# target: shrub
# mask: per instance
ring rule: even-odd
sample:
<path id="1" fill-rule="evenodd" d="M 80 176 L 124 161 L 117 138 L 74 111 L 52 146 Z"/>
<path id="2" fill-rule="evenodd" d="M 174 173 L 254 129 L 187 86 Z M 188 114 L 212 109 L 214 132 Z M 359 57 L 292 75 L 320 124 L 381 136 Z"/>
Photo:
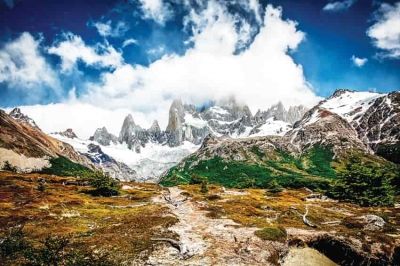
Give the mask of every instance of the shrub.
<path id="1" fill-rule="evenodd" d="M 119 181 L 100 171 L 95 171 L 89 178 L 89 184 L 96 189 L 90 191 L 90 194 L 97 196 L 105 196 L 107 197 L 112 196 L 119 195 L 119 190 L 121 186 Z"/>
<path id="2" fill-rule="evenodd" d="M 255 235 L 264 240 L 275 241 L 283 242 L 286 241 L 287 235 L 286 231 L 284 228 L 280 227 L 266 227 L 262 229 L 255 231 Z"/>
<path id="3" fill-rule="evenodd" d="M 201 187 L 200 192 L 204 194 L 208 193 L 209 189 L 208 191 L 208 184 L 207 180 L 203 180 L 201 184 Z"/>
<path id="4" fill-rule="evenodd" d="M 390 182 L 393 180 L 393 174 L 391 171 L 379 164 L 371 161 L 363 161 L 357 157 L 351 157 L 345 166 L 345 168 L 338 173 L 338 180 L 334 183 L 333 187 L 329 193 L 332 197 L 356 203 L 362 206 L 389 206 L 394 204 L 394 189 Z"/>
<path id="5" fill-rule="evenodd" d="M 65 237 L 49 236 L 42 243 L 43 247 L 39 248 L 35 248 L 31 247 L 25 251 L 25 255 L 28 260 L 30 265 L 59 265 L 59 262 L 65 261 L 66 253 L 65 249 L 69 243 L 69 239 Z"/>
<path id="6" fill-rule="evenodd" d="M 10 228 L 6 235 L 2 238 L 0 240 L 0 257 L 1 261 L 5 261 L 9 259 L 13 260 L 19 256 L 29 246 L 24 237 L 23 231 L 23 227 L 21 226 L 16 226 L 18 227 L 14 227 Z"/>

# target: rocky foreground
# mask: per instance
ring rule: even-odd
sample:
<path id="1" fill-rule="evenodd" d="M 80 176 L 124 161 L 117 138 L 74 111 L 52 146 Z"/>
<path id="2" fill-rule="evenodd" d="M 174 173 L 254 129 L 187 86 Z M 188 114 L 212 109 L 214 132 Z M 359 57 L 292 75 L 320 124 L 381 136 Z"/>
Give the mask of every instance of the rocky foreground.
<path id="1" fill-rule="evenodd" d="M 41 265 L 44 256 L 54 256 L 61 260 L 61 265 L 138 265 L 295 265 L 304 260 L 313 265 L 394 265 L 399 262 L 400 228 L 400 207 L 361 207 L 351 204 L 337 202 L 306 189 L 289 190 L 273 193 L 260 189 L 226 189 L 220 186 L 210 185 L 205 189 L 198 185 L 186 185 L 167 189 L 154 184 L 124 183 L 120 196 L 100 197 L 88 194 L 89 187 L 79 179 L 38 174 L 18 174 L 2 171 L 0 175 L 0 243 L 1 261 L 6 265 Z M 30 247 L 24 251 L 17 248 L 25 245 Z M 40 180 L 45 180 L 45 187 L 39 186 Z"/>

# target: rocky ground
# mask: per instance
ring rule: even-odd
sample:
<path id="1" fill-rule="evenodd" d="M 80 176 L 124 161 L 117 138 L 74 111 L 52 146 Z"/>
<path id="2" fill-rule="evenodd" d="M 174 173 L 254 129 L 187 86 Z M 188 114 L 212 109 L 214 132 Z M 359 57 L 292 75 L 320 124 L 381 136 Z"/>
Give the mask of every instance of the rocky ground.
<path id="1" fill-rule="evenodd" d="M 23 253 L 9 254 L 3 247 L 13 228 L 22 228 L 24 240 L 41 252 L 49 247 L 44 244 L 49 237 L 65 237 L 69 244 L 62 248 L 61 258 L 78 257 L 77 252 L 84 251 L 85 257 L 90 257 L 93 265 L 100 261 L 105 265 L 296 265 L 303 261 L 313 265 L 351 264 L 356 265 L 396 265 L 399 259 L 400 227 L 400 208 L 362 208 L 355 205 L 335 202 L 306 189 L 290 190 L 272 194 L 260 189 L 232 190 L 209 185 L 207 192 L 198 185 L 188 185 L 166 189 L 154 184 L 124 183 L 120 196 L 107 198 L 92 196 L 86 192 L 91 189 L 76 179 L 45 175 L 0 172 L 0 239 L 2 261 L 6 265 L 21 265 L 28 262 Z M 38 179 L 46 179 L 46 185 L 44 190 L 38 188 Z"/>

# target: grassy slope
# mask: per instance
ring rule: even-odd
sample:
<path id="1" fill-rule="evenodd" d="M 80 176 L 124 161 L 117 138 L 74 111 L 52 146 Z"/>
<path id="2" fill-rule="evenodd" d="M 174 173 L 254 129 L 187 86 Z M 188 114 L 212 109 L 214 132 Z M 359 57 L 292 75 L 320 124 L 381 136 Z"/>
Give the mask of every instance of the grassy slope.
<path id="1" fill-rule="evenodd" d="M 250 163 L 235 161 L 225 161 L 219 157 L 215 157 L 208 160 L 198 162 L 198 164 L 191 166 L 192 162 L 197 159 L 193 156 L 188 158 L 182 168 L 174 167 L 162 179 L 161 184 L 167 186 L 171 186 L 179 184 L 186 184 L 191 183 L 191 176 L 194 174 L 206 177 L 210 183 L 219 184 L 228 187 L 242 188 L 249 187 L 257 187 L 261 188 L 266 187 L 271 180 L 276 179 L 279 184 L 288 187 L 301 187 L 306 186 L 314 188 L 325 188 L 331 178 L 334 178 L 336 174 L 332 166 L 333 158 L 333 154 L 330 149 L 317 146 L 311 149 L 299 158 L 296 158 L 282 151 L 278 151 L 273 156 L 266 154 L 255 146 L 250 148 L 250 152 L 258 158 L 257 163 Z"/>
<path id="2" fill-rule="evenodd" d="M 167 207 L 152 203 L 150 199 L 161 192 L 161 188 L 155 184 L 128 183 L 132 188 L 128 190 L 123 190 L 121 197 L 95 197 L 83 192 L 91 188 L 79 185 L 78 179 L 70 177 L 61 177 L 43 174 L 20 174 L 0 171 L 0 239 L 9 232 L 10 227 L 24 225 L 23 231 L 27 240 L 37 247 L 43 246 L 42 242 L 48 236 L 63 236 L 71 240 L 66 251 L 77 250 L 86 250 L 90 253 L 97 254 L 107 254 L 113 265 L 121 265 L 127 261 L 131 262 L 141 258 L 145 258 L 153 248 L 155 243 L 151 241 L 151 237 L 177 237 L 166 229 L 176 222 L 176 218 L 170 215 Z M 3 265 L 25 265 L 25 259 L 17 254 L 17 258 L 12 259 Z M 38 178 L 44 178 L 46 182 L 46 191 L 40 192 L 37 188 Z"/>

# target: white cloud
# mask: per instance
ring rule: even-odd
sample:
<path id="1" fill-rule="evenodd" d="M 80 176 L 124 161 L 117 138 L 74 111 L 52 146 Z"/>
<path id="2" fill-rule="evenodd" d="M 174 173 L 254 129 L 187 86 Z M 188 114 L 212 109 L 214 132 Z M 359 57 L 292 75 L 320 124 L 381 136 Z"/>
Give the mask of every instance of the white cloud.
<path id="1" fill-rule="evenodd" d="M 132 38 L 124 40 L 123 44 L 122 45 L 123 49 L 124 48 L 127 46 L 135 44 L 138 44 L 138 41 L 135 39 Z"/>
<path id="2" fill-rule="evenodd" d="M 0 83 L 5 82 L 10 86 L 20 90 L 29 90 L 35 97 L 35 93 L 31 90 L 35 88 L 36 94 L 39 90 L 43 90 L 42 86 L 46 86 L 58 93 L 60 88 L 59 85 L 59 81 L 56 74 L 43 56 L 40 51 L 40 39 L 36 40 L 30 33 L 24 32 L 16 39 L 5 44 L 3 48 L 0 51 Z"/>
<path id="3" fill-rule="evenodd" d="M 162 0 L 139 0 L 143 14 L 145 19 L 151 19 L 158 23 L 162 25 L 172 16 L 173 12 L 167 4 Z"/>
<path id="4" fill-rule="evenodd" d="M 97 30 L 100 35 L 104 37 L 120 37 L 124 35 L 129 29 L 125 22 L 121 21 L 118 22 L 115 27 L 112 27 L 112 23 L 109 19 L 106 23 L 100 22 L 96 22 L 92 24 Z"/>
<path id="5" fill-rule="evenodd" d="M 400 2 L 393 5 L 382 3 L 376 15 L 376 21 L 367 31 L 367 35 L 372 39 L 375 46 L 384 52 L 380 55 L 384 57 L 396 58 L 400 58 Z"/>
<path id="6" fill-rule="evenodd" d="M 352 55 L 351 60 L 355 66 L 360 67 L 360 68 L 366 64 L 368 60 L 367 58 L 361 58 L 357 57 L 354 55 Z"/>
<path id="7" fill-rule="evenodd" d="M 71 33 L 67 33 L 63 35 L 64 40 L 60 41 L 48 49 L 48 53 L 58 55 L 61 59 L 62 63 L 61 64 L 62 71 L 66 72 L 71 70 L 79 60 L 85 63 L 86 65 L 96 67 L 113 67 L 115 68 L 122 65 L 123 59 L 120 52 L 116 51 L 111 45 L 107 44 L 98 44 L 95 46 L 89 46 L 84 43 L 80 36 L 75 35 Z"/>
<path id="8" fill-rule="evenodd" d="M 180 98 L 188 102 L 199 104 L 211 99 L 222 99 L 230 95 L 234 95 L 240 100 L 250 105 L 253 109 L 260 108 L 264 109 L 280 100 L 288 105 L 301 104 L 312 105 L 318 100 L 309 84 L 305 79 L 301 65 L 297 65 L 288 53 L 289 50 L 294 50 L 304 38 L 304 34 L 296 29 L 296 22 L 281 19 L 281 9 L 268 6 L 265 11 L 265 17 L 260 31 L 250 46 L 240 54 L 236 54 L 236 46 L 239 40 L 243 38 L 235 26 L 237 18 L 230 15 L 227 10 L 216 2 L 210 2 L 207 9 L 199 14 L 192 12 L 190 16 L 195 34 L 192 39 L 194 46 L 181 56 L 173 54 L 164 56 L 147 67 L 124 65 L 113 72 L 104 74 L 100 84 L 91 84 L 89 94 L 85 96 L 84 100 L 112 108 L 119 107 L 133 108 L 138 111 L 145 112 L 162 108 L 166 113 L 170 102 L 173 98 Z"/>
<path id="9" fill-rule="evenodd" d="M 297 29 L 296 22 L 282 19 L 282 10 L 268 5 L 265 10 L 260 29 L 253 42 L 238 53 L 237 51 L 238 43 L 248 38 L 248 31 L 236 28 L 238 24 L 245 27 L 245 23 L 237 16 L 230 14 L 227 9 L 215 1 L 209 1 L 206 9 L 197 13 L 192 11 L 186 19 L 194 34 L 190 41 L 194 44 L 183 55 L 167 54 L 147 66 L 122 64 L 112 71 L 102 73 L 100 81 L 87 84 L 88 92 L 77 99 L 72 95 L 69 104 L 61 104 L 62 107 L 45 106 L 39 115 L 32 111 L 27 112 L 41 125 L 47 123 L 46 129 L 54 131 L 71 127 L 84 136 L 91 134 L 95 128 L 105 123 L 114 133 L 118 133 L 124 117 L 128 112 L 132 113 L 135 121 L 144 126 L 149 126 L 153 119 L 158 119 L 161 127 L 166 127 L 169 107 L 173 99 L 179 98 L 188 103 L 201 104 L 210 100 L 222 100 L 234 95 L 238 100 L 249 105 L 253 112 L 258 108 L 265 109 L 279 101 L 287 105 L 304 104 L 310 106 L 321 100 L 315 94 L 304 76 L 302 66 L 295 63 L 289 53 L 297 48 L 304 38 L 305 34 Z M 55 117 L 63 117 L 53 124 L 44 116 L 49 113 Z M 106 111 L 108 110 L 124 110 L 122 111 Z M 112 116 L 114 121 L 108 121 Z"/>
<path id="10" fill-rule="evenodd" d="M 337 12 L 346 10 L 350 8 L 357 0 L 345 0 L 343 1 L 339 1 L 331 2 L 327 4 L 323 7 L 323 10 L 329 12 Z"/>

